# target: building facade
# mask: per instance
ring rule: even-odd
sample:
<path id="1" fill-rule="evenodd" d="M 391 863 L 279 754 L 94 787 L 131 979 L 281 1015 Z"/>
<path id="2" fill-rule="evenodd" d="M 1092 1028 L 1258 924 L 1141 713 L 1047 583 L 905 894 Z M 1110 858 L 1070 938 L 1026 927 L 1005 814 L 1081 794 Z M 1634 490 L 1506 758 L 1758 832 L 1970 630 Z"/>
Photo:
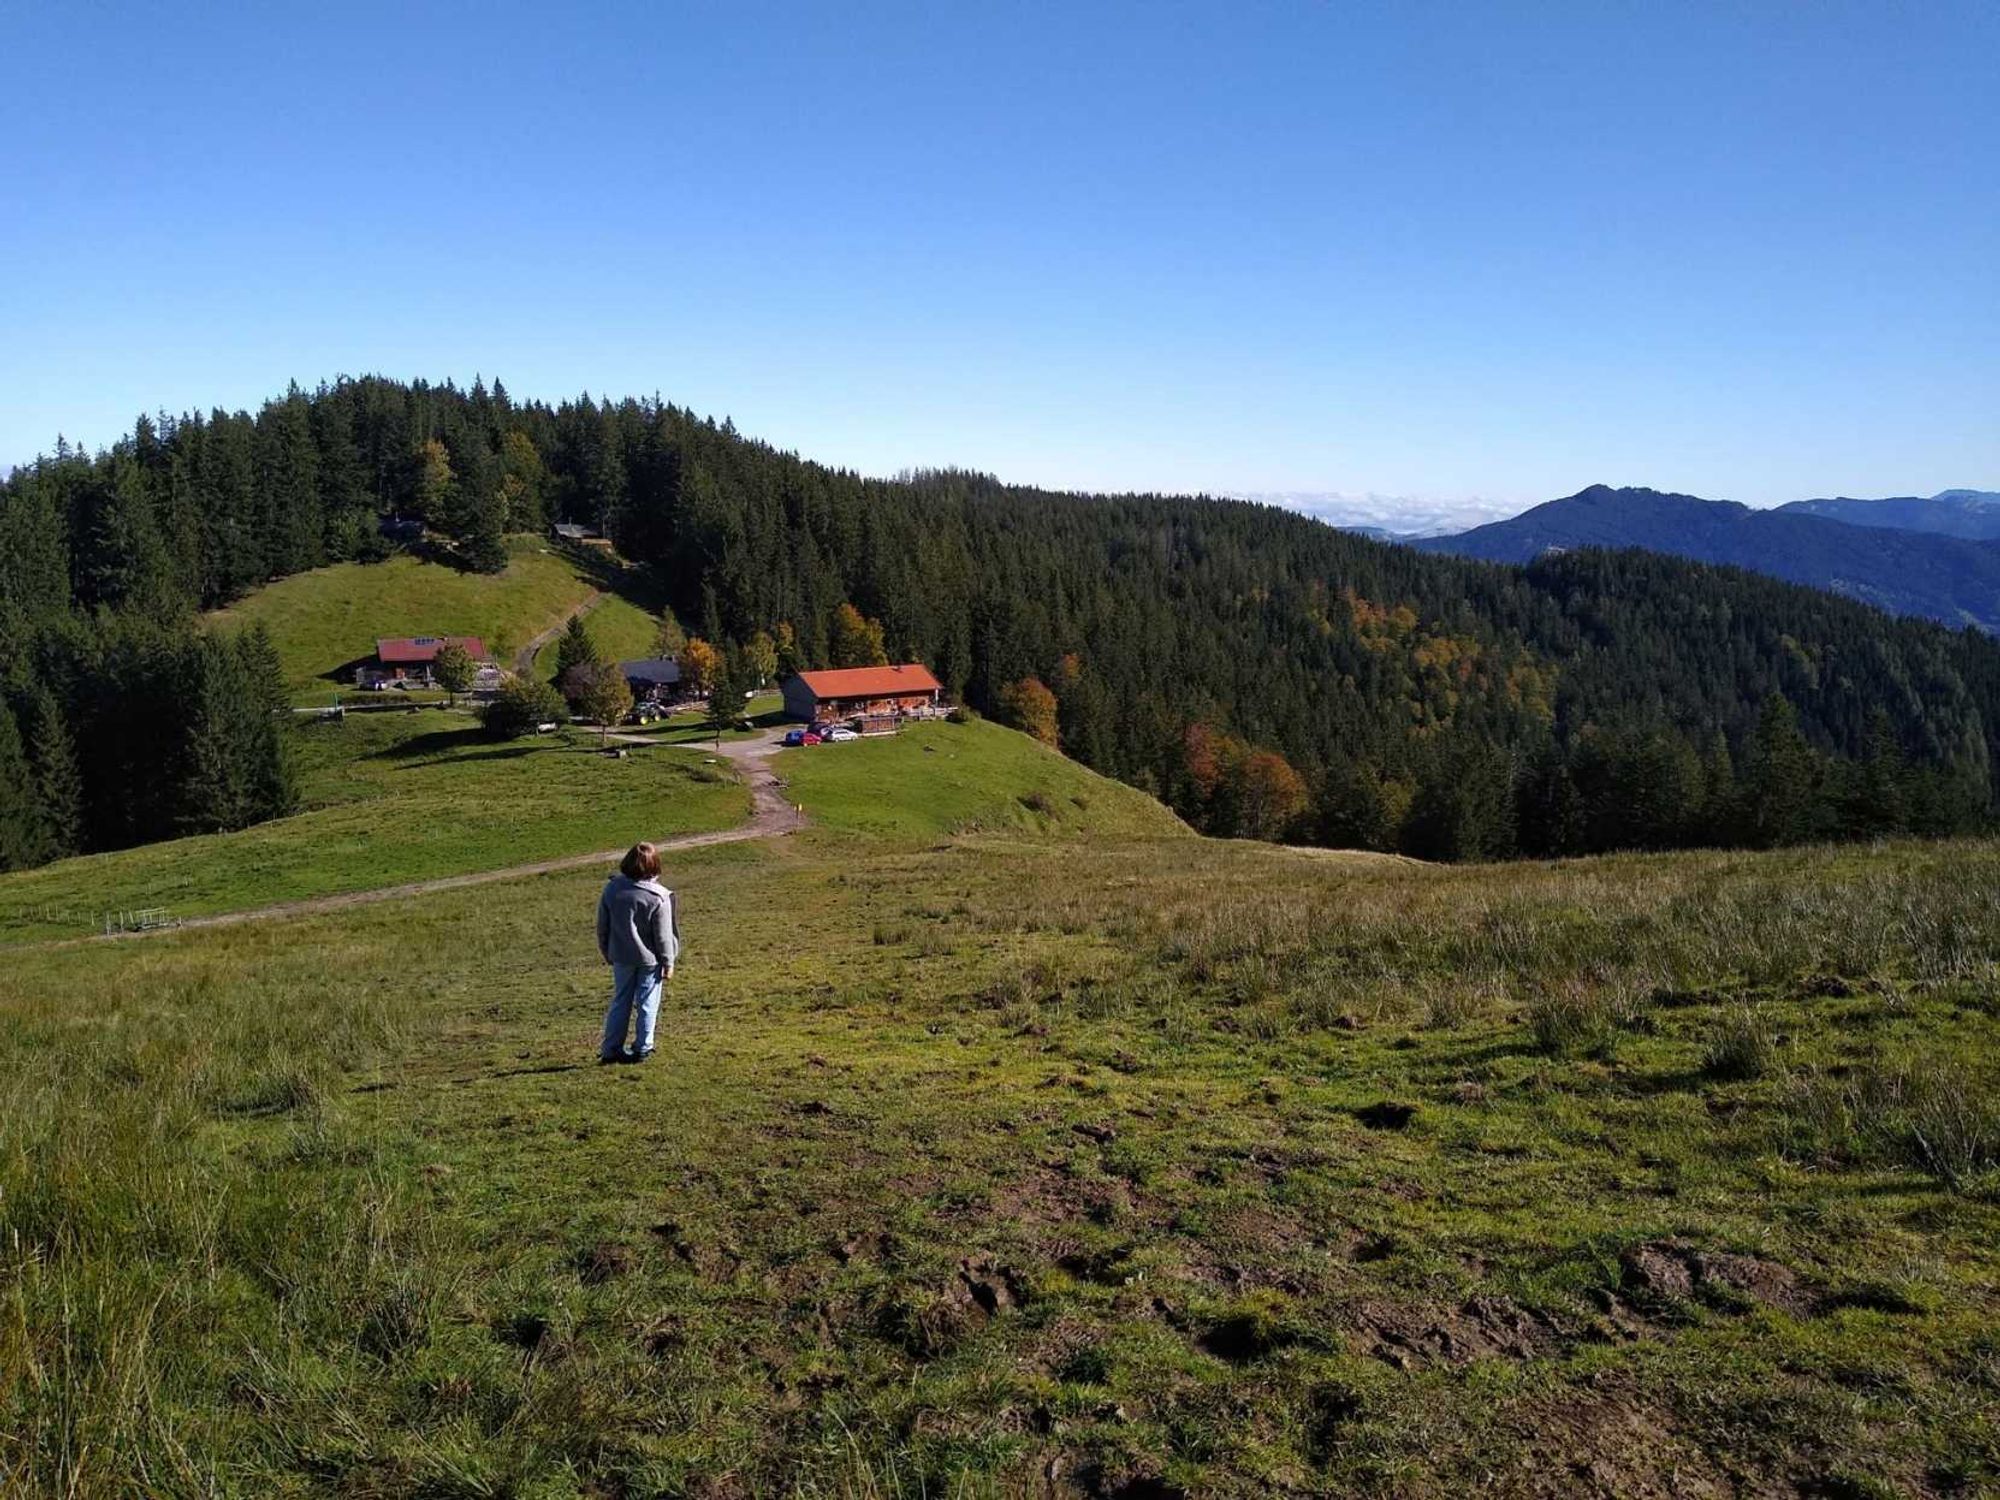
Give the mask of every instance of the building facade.
<path id="1" fill-rule="evenodd" d="M 915 662 L 900 665 L 801 672 L 784 680 L 782 690 L 787 716 L 804 721 L 844 721 L 861 718 L 875 725 L 890 725 L 904 718 L 932 713 L 939 707 L 943 687 L 926 667 Z"/>

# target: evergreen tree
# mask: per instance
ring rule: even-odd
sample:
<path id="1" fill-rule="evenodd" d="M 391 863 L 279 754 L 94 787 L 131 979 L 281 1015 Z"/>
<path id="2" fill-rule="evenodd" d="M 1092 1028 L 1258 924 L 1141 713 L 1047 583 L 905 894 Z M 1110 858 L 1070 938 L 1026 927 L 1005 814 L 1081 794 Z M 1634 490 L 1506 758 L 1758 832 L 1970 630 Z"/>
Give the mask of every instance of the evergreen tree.
<path id="1" fill-rule="evenodd" d="M 657 658 L 678 661 L 686 649 L 688 638 L 671 606 L 662 609 L 654 640 L 654 653 Z"/>
<path id="2" fill-rule="evenodd" d="M 211 639 L 201 636 L 183 654 L 180 764 L 173 822 L 177 833 L 196 834 L 236 829 L 253 821 L 247 774 L 252 750 L 244 741 L 248 687 L 237 654 Z"/>
<path id="3" fill-rule="evenodd" d="M 237 636 L 234 643 L 243 690 L 240 752 L 249 823 L 287 815 L 297 810 L 299 798 L 291 747 L 291 721 L 281 659 L 264 626 L 259 622 Z"/>
<path id="4" fill-rule="evenodd" d="M 578 613 L 570 617 L 559 640 L 555 676 L 558 684 L 566 682 L 571 671 L 578 666 L 597 664 L 602 658 L 597 645 L 588 632 L 582 615 Z"/>
<path id="5" fill-rule="evenodd" d="M 548 481 L 547 470 L 533 440 L 524 431 L 514 430 L 506 433 L 501 442 L 499 453 L 500 471 L 499 494 L 505 514 L 504 529 L 516 532 L 541 531 L 546 525 L 545 494 Z"/>
<path id="6" fill-rule="evenodd" d="M 55 849 L 46 823 L 44 808 L 37 793 L 36 780 L 18 730 L 16 719 L 4 702 L 0 700 L 0 870 L 21 870 L 46 861 Z"/>
<path id="7" fill-rule="evenodd" d="M 1816 823 L 1819 790 L 1816 759 L 1798 727 L 1796 711 L 1787 699 L 1775 692 L 1766 697 L 1749 744 L 1739 794 L 1741 829 L 1753 847 L 1775 847 L 1805 841 L 1820 831 Z"/>
<path id="8" fill-rule="evenodd" d="M 311 569 L 325 560 L 322 511 L 318 485 L 318 449 L 306 400 L 295 385 L 284 400 L 266 405 L 256 424 L 257 481 L 262 510 L 260 529 L 263 539 L 262 551 L 271 573 L 283 575 Z"/>
<path id="9" fill-rule="evenodd" d="M 39 806 L 46 858 L 57 858 L 80 852 L 82 846 L 84 789 L 74 746 L 53 693 L 37 683 L 28 689 L 21 718 L 22 736 L 33 775 L 33 786 Z"/>
<path id="10" fill-rule="evenodd" d="M 430 526 L 441 529 L 450 524 L 456 499 L 456 479 L 446 445 L 435 437 L 420 443 L 415 460 L 415 481 L 411 498 L 411 509 Z"/>

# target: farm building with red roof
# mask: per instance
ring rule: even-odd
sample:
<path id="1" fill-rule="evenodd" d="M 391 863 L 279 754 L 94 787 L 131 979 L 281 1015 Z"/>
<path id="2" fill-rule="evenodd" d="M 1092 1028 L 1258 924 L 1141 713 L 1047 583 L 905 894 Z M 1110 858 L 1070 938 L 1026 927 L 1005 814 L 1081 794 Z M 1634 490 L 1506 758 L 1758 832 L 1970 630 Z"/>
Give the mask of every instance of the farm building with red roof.
<path id="1" fill-rule="evenodd" d="M 943 687 L 928 669 L 917 662 L 898 665 L 799 672 L 784 681 L 782 688 L 787 715 L 806 721 L 864 719 L 874 725 L 891 724 L 900 718 L 935 710 Z"/>
<path id="2" fill-rule="evenodd" d="M 430 683 L 432 679 L 431 666 L 439 652 L 449 645 L 460 646 L 477 663 L 485 664 L 481 676 L 497 676 L 497 668 L 492 665 L 486 646 L 479 637 L 421 636 L 409 638 L 377 638 L 375 659 L 362 665 L 356 675 L 357 685 L 364 687 L 376 687 L 399 681 Z"/>

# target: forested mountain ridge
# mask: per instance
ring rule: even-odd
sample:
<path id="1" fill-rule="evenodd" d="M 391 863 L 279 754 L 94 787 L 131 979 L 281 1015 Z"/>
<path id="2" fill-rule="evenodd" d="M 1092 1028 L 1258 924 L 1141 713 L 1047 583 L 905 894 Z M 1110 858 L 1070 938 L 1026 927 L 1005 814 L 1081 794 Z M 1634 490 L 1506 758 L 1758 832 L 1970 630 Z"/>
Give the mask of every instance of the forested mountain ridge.
<path id="1" fill-rule="evenodd" d="M 1777 512 L 1807 514 L 1859 526 L 1918 531 L 1978 541 L 2000 541 L 2000 491 L 1946 490 L 1930 497 L 1892 497 L 1876 499 L 1829 498 L 1804 500 L 1777 507 Z"/>
<path id="2" fill-rule="evenodd" d="M 1891 505 L 1896 502 L 1805 502 L 1802 506 L 1760 511 L 1735 503 L 1635 488 L 1593 487 L 1455 536 L 1424 539 L 1413 544 L 1424 550 L 1502 562 L 1528 563 L 1553 547 L 1638 547 L 1701 561 L 1731 565 L 1835 592 L 1901 614 L 2000 632 L 2000 546 L 1935 529 L 1911 529 L 1891 522 L 1857 525 L 1853 506 Z M 1976 526 L 1976 510 L 1960 510 L 1961 522 Z"/>
<path id="3" fill-rule="evenodd" d="M 48 693 L 71 743 L 90 743 L 122 700 L 108 689 L 126 620 L 183 632 L 192 609 L 223 604 L 273 575 L 387 552 L 378 517 L 416 516 L 459 567 L 503 566 L 502 535 L 566 518 L 604 526 L 626 557 L 653 568 L 686 627 L 729 652 L 764 631 L 789 637 L 795 664 L 822 664 L 850 647 L 834 630 L 849 605 L 878 622 L 889 654 L 929 661 L 953 693 L 1054 740 L 1081 761 L 1154 792 L 1206 830 L 1473 857 L 1977 827 L 1989 820 L 2000 717 L 2000 645 L 1748 574 L 1640 554 L 1572 553 L 1510 568 L 1381 544 L 1266 505 L 1181 497 L 1054 494 L 951 470 L 882 481 L 823 467 L 660 401 L 514 403 L 498 384 L 467 389 L 367 378 L 289 392 L 260 411 L 144 422 L 106 454 L 58 453 L 14 474 L 0 493 L 0 678 L 17 721 Z M 7 764 L 31 803 L 47 777 L 32 732 Z M 115 768 L 86 764 L 77 803 L 87 809 L 116 797 Z M 70 849 L 156 835 L 87 819 Z"/>

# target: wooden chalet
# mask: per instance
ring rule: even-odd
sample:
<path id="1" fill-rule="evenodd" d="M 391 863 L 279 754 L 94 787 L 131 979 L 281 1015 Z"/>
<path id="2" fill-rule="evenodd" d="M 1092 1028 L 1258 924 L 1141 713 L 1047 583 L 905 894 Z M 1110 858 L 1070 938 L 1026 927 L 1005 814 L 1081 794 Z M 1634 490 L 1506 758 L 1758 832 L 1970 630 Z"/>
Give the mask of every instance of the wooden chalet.
<path id="1" fill-rule="evenodd" d="M 938 709 L 943 687 L 925 666 L 913 662 L 899 665 L 800 672 L 784 680 L 782 690 L 786 715 L 798 720 L 844 722 L 862 719 L 868 728 L 892 728 L 904 718 L 927 715 Z"/>
<path id="2" fill-rule="evenodd" d="M 461 646 L 480 668 L 480 679 L 497 678 L 498 672 L 482 640 L 475 637 L 425 637 L 407 638 L 377 638 L 375 658 L 358 669 L 356 676 L 357 686 L 374 689 L 398 681 L 433 685 L 431 666 L 439 652 L 448 645 Z"/>

